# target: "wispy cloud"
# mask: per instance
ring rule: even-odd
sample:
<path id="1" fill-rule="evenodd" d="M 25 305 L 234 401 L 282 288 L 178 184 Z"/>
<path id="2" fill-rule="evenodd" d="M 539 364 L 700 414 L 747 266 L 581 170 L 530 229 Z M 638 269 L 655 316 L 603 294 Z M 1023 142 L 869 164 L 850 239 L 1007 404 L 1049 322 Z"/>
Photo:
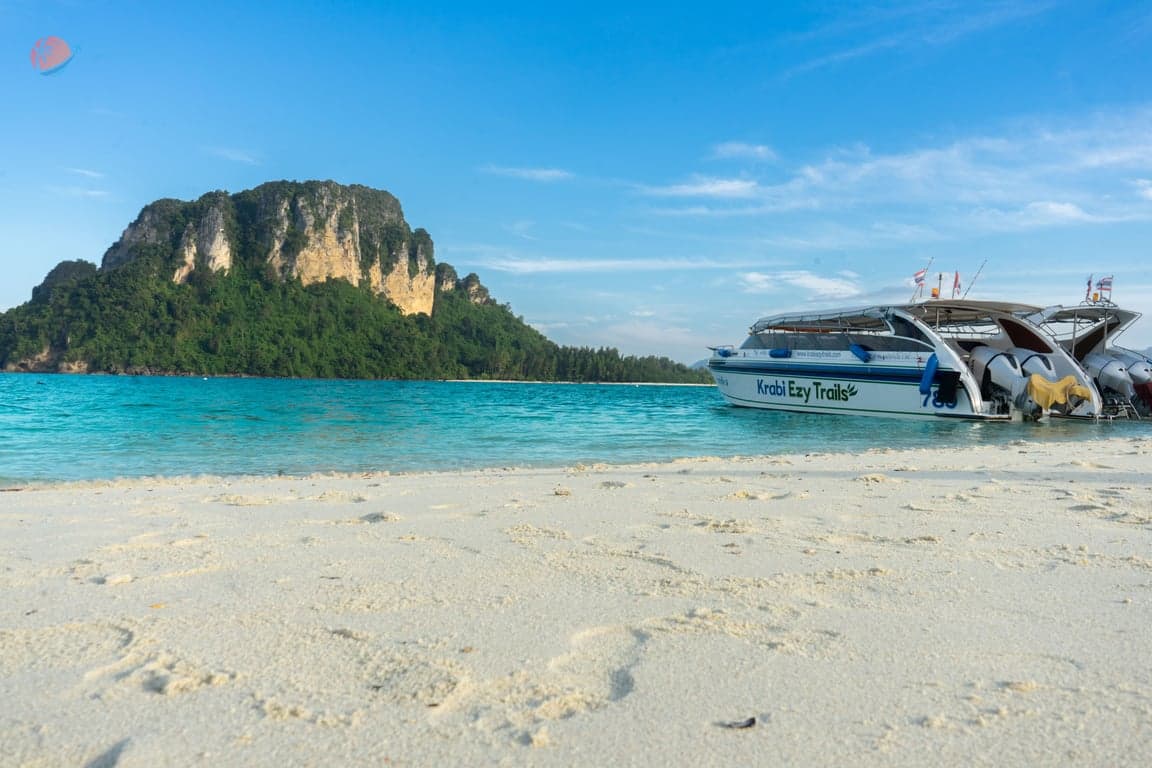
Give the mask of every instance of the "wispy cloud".
<path id="1" fill-rule="evenodd" d="M 1016 2 L 1009 0 L 975 0 L 968 2 L 941 1 L 890 5 L 866 4 L 856 13 L 846 13 L 839 7 L 833 19 L 795 39 L 810 47 L 823 46 L 830 49 L 787 70 L 783 76 L 787 78 L 885 52 L 944 46 L 967 37 L 1047 13 L 1061 4 L 1060 0 L 1044 0 L 1029 2 Z"/>
<path id="2" fill-rule="evenodd" d="M 574 178 L 574 174 L 566 170 L 546 167 L 542 168 L 508 167 L 488 164 L 480 169 L 483 173 L 540 182 L 553 182 L 566 180 Z"/>
<path id="3" fill-rule="evenodd" d="M 226 147 L 206 147 L 205 150 L 208 154 L 230 161 L 247 165 L 258 165 L 259 161 L 257 157 L 249 151 L 241 149 Z"/>
<path id="4" fill-rule="evenodd" d="M 749 272 L 741 275 L 742 290 L 747 293 L 776 293 L 800 289 L 808 300 L 845 299 L 861 295 L 860 276 L 847 271 L 836 276 L 794 270 L 771 273 Z"/>
<path id="5" fill-rule="evenodd" d="M 791 198 L 771 194 L 770 190 L 762 189 L 759 197 L 763 202 L 751 205 L 730 206 L 718 203 L 711 205 L 703 204 L 675 207 L 652 207 L 649 212 L 658 216 L 691 218 L 715 218 L 754 217 L 804 210 L 813 210 L 820 207 L 820 201 L 811 197 L 801 197 Z"/>
<path id="6" fill-rule="evenodd" d="M 574 258 L 541 256 L 489 255 L 481 258 L 486 268 L 517 274 L 567 273 L 657 272 L 677 270 L 715 270 L 748 268 L 753 263 L 743 260 L 676 258 Z"/>
<path id="7" fill-rule="evenodd" d="M 1045 14 L 1063 4 L 1061 0 L 1031 0 L 1027 2 L 1016 0 L 991 0 L 983 3 L 966 1 L 940 4 L 941 13 L 928 17 L 926 25 L 914 27 L 910 32 L 913 38 L 919 38 L 925 45 L 943 45 L 963 37 L 1002 27 L 1026 19 Z M 912 7 L 931 7 L 927 4 L 912 4 Z"/>
<path id="8" fill-rule="evenodd" d="M 512 235 L 525 240 L 538 240 L 531 232 L 536 222 L 529 220 L 519 220 L 503 226 L 503 228 Z"/>
<path id="9" fill-rule="evenodd" d="M 856 46 L 839 50 L 829 54 L 818 57 L 791 68 L 782 74 L 782 79 L 788 79 L 815 70 L 835 65 L 855 59 L 863 58 L 882 51 L 898 47 L 900 43 L 898 38 L 889 37 L 872 41 Z"/>
<path id="10" fill-rule="evenodd" d="M 1077 116 L 1076 121 L 1016 123 L 1001 134 L 960 138 L 949 143 L 880 154 L 861 144 L 827 151 L 823 157 L 790 169 L 773 166 L 771 180 L 752 177 L 736 179 L 696 178 L 690 183 L 660 187 L 637 187 L 652 196 L 702 198 L 685 205 L 654 209 L 653 214 L 686 217 L 771 217 L 783 213 L 793 214 L 790 225 L 818 212 L 822 221 L 859 222 L 862 217 L 870 221 L 870 230 L 851 224 L 863 237 L 912 240 L 920 233 L 937 239 L 951 231 L 994 231 L 1152 219 L 1152 106 Z"/>
<path id="11" fill-rule="evenodd" d="M 719 159 L 746 159 L 764 161 L 770 161 L 776 159 L 776 153 L 766 145 L 748 143 L 736 141 L 729 141 L 715 145 L 712 149 L 712 157 Z"/>
<path id="12" fill-rule="evenodd" d="M 93 179 L 99 179 L 104 178 L 104 174 L 100 172 L 88 169 L 80 168 L 67 168 L 66 170 L 71 173 Z"/>
<path id="13" fill-rule="evenodd" d="M 53 194 L 66 197 L 94 198 L 104 198 L 110 196 L 107 190 L 89 188 L 72 185 L 67 186 L 50 186 L 46 188 Z"/>
<path id="14" fill-rule="evenodd" d="M 971 220 L 985 230 L 1015 231 L 1087 223 L 1114 223 L 1125 219 L 1117 216 L 1107 217 L 1090 214 L 1074 203 L 1049 201 L 1036 201 L 1015 209 L 979 209 L 972 213 Z"/>
<path id="15" fill-rule="evenodd" d="M 803 223 L 790 227 L 791 232 L 780 231 L 762 239 L 758 244 L 760 248 L 772 251 L 797 252 L 841 252 L 865 248 L 898 246 L 902 249 L 915 244 L 935 244 L 949 237 L 935 227 L 917 223 L 911 224 L 889 221 L 874 221 L 866 225 L 855 225 L 849 220 L 844 223 L 822 222 L 818 225 Z"/>
<path id="16" fill-rule="evenodd" d="M 645 194 L 654 196 L 671 197 L 734 198 L 754 198 L 758 192 L 758 185 L 756 181 L 742 178 L 730 179 L 695 176 L 691 182 L 662 186 L 643 186 L 639 189 Z"/>

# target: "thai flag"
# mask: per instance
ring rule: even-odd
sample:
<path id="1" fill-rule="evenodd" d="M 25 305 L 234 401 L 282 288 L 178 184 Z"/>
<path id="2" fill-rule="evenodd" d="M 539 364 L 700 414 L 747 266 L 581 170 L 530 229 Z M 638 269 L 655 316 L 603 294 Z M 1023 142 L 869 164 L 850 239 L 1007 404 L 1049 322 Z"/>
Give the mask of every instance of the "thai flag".
<path id="1" fill-rule="evenodd" d="M 1109 276 L 1100 279 L 1097 283 L 1097 290 L 1103 292 L 1111 292 L 1112 288 L 1113 276 Z"/>
<path id="2" fill-rule="evenodd" d="M 956 298 L 959 294 L 961 290 L 961 282 L 960 275 L 958 271 L 956 271 L 954 276 L 953 291 L 952 289 L 953 298 Z"/>
<path id="3" fill-rule="evenodd" d="M 918 271 L 913 275 L 916 286 L 921 286 L 924 284 L 926 275 L 926 268 Z"/>

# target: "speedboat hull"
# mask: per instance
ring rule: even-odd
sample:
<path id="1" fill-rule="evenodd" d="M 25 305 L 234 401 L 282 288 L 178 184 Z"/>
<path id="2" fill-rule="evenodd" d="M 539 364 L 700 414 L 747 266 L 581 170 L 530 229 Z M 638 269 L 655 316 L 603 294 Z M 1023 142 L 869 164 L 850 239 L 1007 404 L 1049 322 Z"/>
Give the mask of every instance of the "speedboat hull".
<path id="1" fill-rule="evenodd" d="M 906 355 L 901 359 L 892 359 L 896 353 L 864 363 L 846 353 L 835 358 L 826 356 L 818 360 L 807 360 L 799 353 L 785 361 L 774 359 L 762 350 L 739 350 L 726 357 L 714 357 L 708 365 L 722 396 L 732 405 L 795 412 L 919 418 L 1009 419 L 1009 414 L 985 414 L 976 411 L 967 392 L 955 386 L 941 394 L 939 382 L 924 385 L 930 355 Z"/>

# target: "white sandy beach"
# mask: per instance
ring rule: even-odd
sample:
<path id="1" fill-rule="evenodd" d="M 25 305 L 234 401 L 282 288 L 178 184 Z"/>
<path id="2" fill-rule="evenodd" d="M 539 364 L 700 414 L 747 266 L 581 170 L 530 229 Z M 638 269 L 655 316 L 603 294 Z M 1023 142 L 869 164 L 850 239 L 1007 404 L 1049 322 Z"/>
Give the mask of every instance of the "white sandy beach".
<path id="1" fill-rule="evenodd" d="M 1151 438 L 955 450 L 683 461 L 667 464 L 383 476 L 129 481 L 30 487 L 0 491 L 0 764 L 22 766 L 547 765 L 1152 766 L 1152 442 Z"/>

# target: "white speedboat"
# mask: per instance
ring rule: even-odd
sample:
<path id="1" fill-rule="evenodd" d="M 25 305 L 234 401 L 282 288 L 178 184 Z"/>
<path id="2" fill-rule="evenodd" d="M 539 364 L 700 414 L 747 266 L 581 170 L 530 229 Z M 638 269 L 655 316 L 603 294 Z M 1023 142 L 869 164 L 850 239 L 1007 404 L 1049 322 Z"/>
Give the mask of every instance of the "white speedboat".
<path id="1" fill-rule="evenodd" d="M 1140 318 L 1141 313 L 1121 308 L 1105 298 L 1072 306 L 1055 305 L 1024 314 L 1024 318 L 1047 333 L 1082 366 L 1095 381 L 1103 399 L 1103 413 L 1110 416 L 1152 416 L 1152 362 L 1142 353 L 1115 345 L 1114 340 Z"/>
<path id="2" fill-rule="evenodd" d="M 958 300 L 935 300 L 921 303 L 771 316 L 755 322 L 741 347 L 716 346 L 707 364 L 723 397 L 732 405 L 787 411 L 911 417 L 1004 420 L 1058 416 L 1092 418 L 1101 414 L 1101 396 L 1090 378 L 1065 349 L 1023 317 L 1040 309 L 1020 304 Z"/>

